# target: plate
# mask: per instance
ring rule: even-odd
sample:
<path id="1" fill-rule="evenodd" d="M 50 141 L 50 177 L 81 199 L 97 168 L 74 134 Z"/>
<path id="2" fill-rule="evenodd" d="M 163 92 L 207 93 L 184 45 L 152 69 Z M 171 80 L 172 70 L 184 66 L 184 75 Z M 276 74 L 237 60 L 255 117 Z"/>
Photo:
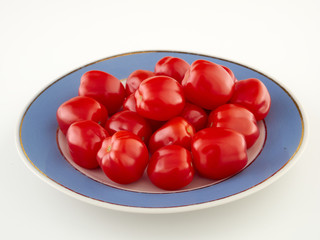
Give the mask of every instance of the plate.
<path id="1" fill-rule="evenodd" d="M 221 205 L 247 196 L 269 185 L 289 170 L 301 155 L 306 143 L 306 119 L 302 109 L 295 98 L 285 88 L 272 78 L 248 66 L 224 59 L 201 54 L 171 51 L 142 51 L 122 54 L 106 58 L 83 66 L 65 75 L 52 83 L 37 95 L 26 107 L 19 122 L 17 142 L 18 148 L 24 162 L 32 171 L 43 180 L 57 189 L 73 197 L 91 204 L 116 210 L 145 213 L 166 213 L 188 211 Z M 148 183 L 148 179 L 144 178 L 134 185 L 120 186 L 106 180 L 101 179 L 101 175 L 87 173 L 78 168 L 68 160 L 68 154 L 63 148 L 63 136 L 59 135 L 56 113 L 58 107 L 64 102 L 77 94 L 81 75 L 90 70 L 99 70 L 107 72 L 120 79 L 126 79 L 133 70 L 142 69 L 153 71 L 156 62 L 167 55 L 181 58 L 190 63 L 198 59 L 205 59 L 230 68 L 234 73 L 237 79 L 258 78 L 265 84 L 270 93 L 272 102 L 269 114 L 259 126 L 264 134 L 256 147 L 252 152 L 251 162 L 243 171 L 232 177 L 219 182 L 213 182 L 197 177 L 197 181 L 187 188 L 175 192 L 157 190 Z"/>

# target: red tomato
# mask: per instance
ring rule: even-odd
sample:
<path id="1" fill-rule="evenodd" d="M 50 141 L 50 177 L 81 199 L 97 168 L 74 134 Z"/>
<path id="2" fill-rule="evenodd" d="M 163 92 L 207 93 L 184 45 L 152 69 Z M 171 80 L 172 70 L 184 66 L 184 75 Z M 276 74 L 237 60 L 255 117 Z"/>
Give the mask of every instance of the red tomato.
<path id="1" fill-rule="evenodd" d="M 179 58 L 168 56 L 165 57 L 161 59 L 156 63 L 154 72 L 158 75 L 163 75 L 171 77 L 178 81 L 180 84 L 182 80 L 183 79 L 186 72 L 189 69 L 190 65 L 184 60 Z"/>
<path id="2" fill-rule="evenodd" d="M 194 170 L 192 164 L 192 160 L 191 153 L 183 147 L 176 145 L 169 145 L 159 149 L 154 153 L 150 159 L 150 162 L 147 169 L 148 176 L 152 183 L 158 187 L 167 190 L 177 190 L 182 188 L 188 185 L 192 181 L 194 174 Z"/>
<path id="3" fill-rule="evenodd" d="M 115 133 L 112 137 L 109 137 L 104 140 L 100 149 L 97 154 L 97 160 L 100 166 L 106 175 L 113 181 L 117 183 L 124 184 L 128 184 L 136 181 L 141 178 L 145 170 L 148 163 L 149 156 L 147 148 L 143 142 L 139 137 L 132 133 L 127 131 L 120 131 Z"/>
<path id="4" fill-rule="evenodd" d="M 96 155 L 101 146 L 101 143 L 108 135 L 107 131 L 97 123 L 90 120 L 84 120 L 71 124 L 68 130 L 66 135 L 67 141 L 71 156 L 74 162 L 80 166 L 86 168 L 90 169 L 98 167 L 99 165 L 96 159 Z"/>
<path id="5" fill-rule="evenodd" d="M 208 118 L 207 114 L 204 109 L 203 109 L 200 107 L 190 103 L 186 103 L 184 108 L 180 114 L 180 116 L 187 120 L 195 129 L 195 131 L 198 131 L 206 127 Z"/>
<path id="6" fill-rule="evenodd" d="M 91 97 L 95 99 L 104 105 L 107 109 L 109 114 L 111 115 L 120 109 L 123 103 L 125 96 L 125 90 L 123 84 L 115 77 L 108 73 L 101 71 L 93 70 L 89 71 L 82 75 L 79 90 L 79 96 L 86 96 Z"/>
<path id="7" fill-rule="evenodd" d="M 60 105 L 57 111 L 56 115 L 57 121 L 59 125 L 61 131 L 66 135 L 68 129 L 71 124 L 77 121 L 87 120 L 91 120 L 96 122 L 102 125 L 104 125 L 108 117 L 108 113 L 104 106 L 94 99 L 92 98 L 81 96 L 76 97 L 72 98 Z"/>
<path id="8" fill-rule="evenodd" d="M 136 107 L 136 103 L 134 93 L 127 97 L 123 104 L 123 110 L 128 110 L 133 112 L 137 112 Z M 163 126 L 166 121 L 159 121 L 145 118 L 145 119 L 149 124 L 152 130 L 152 132 L 156 131 L 158 129 L 162 126 Z"/>
<path id="9" fill-rule="evenodd" d="M 234 81 L 235 83 L 237 80 L 234 74 L 228 67 L 221 65 L 229 74 Z"/>
<path id="10" fill-rule="evenodd" d="M 125 89 L 126 91 L 126 95 L 128 96 L 136 91 L 141 83 L 141 82 L 150 77 L 154 76 L 156 75 L 152 72 L 147 70 L 136 70 L 130 74 L 126 81 L 126 85 Z"/>
<path id="11" fill-rule="evenodd" d="M 133 93 L 127 97 L 123 103 L 123 110 L 129 110 L 133 112 L 136 112 L 136 103 L 134 93 Z"/>
<path id="12" fill-rule="evenodd" d="M 190 124 L 182 117 L 175 117 L 166 123 L 156 131 L 152 135 L 149 142 L 149 151 L 152 153 L 158 149 L 164 146 L 169 145 L 179 145 L 186 148 L 186 149 L 190 150 L 192 138 L 195 133 L 194 127 Z"/>
<path id="13" fill-rule="evenodd" d="M 191 102 L 203 108 L 211 110 L 215 108 L 220 105 L 227 103 L 231 97 L 233 93 L 234 89 L 234 81 L 227 71 L 219 65 L 205 60 L 197 60 L 193 62 L 190 68 L 186 73 L 184 79 L 182 80 L 182 84 L 186 99 Z"/>
<path id="14" fill-rule="evenodd" d="M 185 104 L 185 100 L 182 88 L 180 84 L 177 81 L 170 77 L 164 76 L 156 76 L 147 79 L 141 83 L 138 89 L 135 93 L 136 105 L 137 112 L 142 116 L 146 118 L 155 120 L 160 121 L 165 121 L 170 119 L 175 116 L 179 115 L 183 109 Z"/>
<path id="15" fill-rule="evenodd" d="M 106 123 L 105 127 L 109 134 L 112 135 L 116 132 L 123 130 L 125 130 L 133 133 L 140 137 L 143 141 L 147 143 L 152 133 L 151 127 L 147 121 L 137 113 L 127 110 L 126 110 L 114 114 L 114 115 L 110 117 Z"/>
<path id="16" fill-rule="evenodd" d="M 255 78 L 251 78 L 249 79 L 243 80 L 236 82 L 235 86 L 235 90 L 233 95 L 229 103 L 239 104 L 245 107 L 251 111 L 255 116 L 257 120 L 261 120 L 265 118 L 269 112 L 271 103 L 271 98 L 269 93 L 265 85 L 259 80 Z"/>
<path id="17" fill-rule="evenodd" d="M 202 176 L 216 180 L 227 178 L 241 171 L 247 165 L 247 149 L 245 139 L 243 135 L 233 130 L 222 128 L 208 128 L 201 130 L 194 136 L 192 144 L 193 163 L 195 168 Z"/>
<path id="18" fill-rule="evenodd" d="M 243 107 L 239 105 L 230 104 L 226 104 L 219 107 L 210 113 L 208 123 L 208 127 L 219 127 L 231 129 L 235 130 L 244 135 L 246 142 L 248 148 L 254 144 L 258 138 L 260 133 L 259 129 L 257 125 L 257 122 L 254 116 L 250 111 Z"/>

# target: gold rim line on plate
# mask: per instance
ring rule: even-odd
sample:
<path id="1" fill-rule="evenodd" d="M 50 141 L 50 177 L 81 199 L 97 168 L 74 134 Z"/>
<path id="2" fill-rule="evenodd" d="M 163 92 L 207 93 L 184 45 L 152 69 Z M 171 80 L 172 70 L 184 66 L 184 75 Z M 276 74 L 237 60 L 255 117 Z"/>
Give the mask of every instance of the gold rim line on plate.
<path id="1" fill-rule="evenodd" d="M 37 95 L 30 103 L 22 116 L 19 128 L 19 140 L 21 148 L 25 156 L 34 168 L 40 173 L 55 183 L 75 193 L 90 199 L 104 203 L 126 207 L 135 208 L 143 208 L 154 209 L 161 208 L 159 209 L 168 208 L 174 208 L 185 207 L 195 205 L 199 205 L 217 201 L 223 199 L 234 196 L 247 191 L 265 182 L 271 178 L 284 168 L 294 157 L 298 152 L 301 146 L 304 139 L 305 133 L 305 129 L 304 118 L 302 114 L 301 110 L 295 99 L 291 95 L 288 91 L 277 82 L 265 74 L 257 70 L 239 63 L 233 61 L 218 57 L 210 56 L 210 55 L 179 51 L 167 50 L 148 50 L 144 51 L 137 51 L 119 54 L 108 57 L 89 63 L 78 68 L 64 75 L 53 82 L 37 94 Z M 302 130 L 301 131 L 301 137 L 298 145 L 295 151 L 285 164 L 269 177 L 251 187 L 239 192 L 220 198 L 200 203 L 195 203 L 186 205 L 182 205 L 169 207 L 139 207 L 113 203 L 93 198 L 75 191 L 65 186 L 49 177 L 36 166 L 29 157 L 26 152 L 23 145 L 21 133 L 22 129 L 23 122 L 26 114 L 31 106 L 37 99 L 40 95 L 53 85 L 62 79 L 71 74 L 81 69 L 97 63 L 116 58 L 130 55 L 148 53 L 157 53 L 155 52 L 164 53 L 178 53 L 183 54 L 194 55 L 202 57 L 212 58 L 235 64 L 251 70 L 256 72 L 270 80 L 278 86 L 288 95 L 295 105 L 300 117 Z M 125 79 L 121 79 L 122 83 Z"/>

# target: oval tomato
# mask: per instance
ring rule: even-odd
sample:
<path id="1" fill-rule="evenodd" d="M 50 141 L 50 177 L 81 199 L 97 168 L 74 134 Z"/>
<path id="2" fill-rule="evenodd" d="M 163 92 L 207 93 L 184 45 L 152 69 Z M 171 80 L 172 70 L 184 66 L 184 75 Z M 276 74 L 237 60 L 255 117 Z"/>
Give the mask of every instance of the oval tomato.
<path id="1" fill-rule="evenodd" d="M 178 81 L 180 84 L 182 80 L 183 79 L 186 72 L 189 68 L 190 66 L 186 61 L 180 58 L 168 56 L 165 57 L 161 59 L 156 63 L 154 71 L 156 75 L 163 75 L 171 77 Z"/>
<path id="2" fill-rule="evenodd" d="M 101 143 L 108 135 L 107 131 L 97 123 L 90 120 L 86 120 L 82 121 L 72 123 L 67 132 L 66 136 L 69 149 L 72 160 L 77 164 L 82 167 L 90 169 L 98 167 L 99 165 L 96 159 L 96 155 L 101 146 Z"/>
<path id="3" fill-rule="evenodd" d="M 148 149 L 140 138 L 134 134 L 130 132 L 126 131 L 120 131 L 115 133 L 112 137 L 109 137 L 104 140 L 100 149 L 97 154 L 97 160 L 101 168 L 108 178 L 117 183 L 124 184 L 128 184 L 136 181 L 141 178 L 145 170 L 148 163 L 149 158 Z"/>
<path id="4" fill-rule="evenodd" d="M 259 136 L 260 132 L 258 127 L 257 122 L 253 114 L 247 109 L 239 105 L 231 104 L 226 104 L 219 107 L 213 111 L 209 114 L 208 127 L 220 127 L 225 128 L 232 129 L 239 132 L 245 137 L 247 148 L 251 147 L 255 143 Z"/>
<path id="5" fill-rule="evenodd" d="M 152 134 L 149 141 L 149 151 L 152 153 L 158 149 L 164 146 L 169 145 L 179 145 L 186 148 L 190 150 L 192 138 L 195 133 L 194 127 L 190 124 L 182 117 L 175 117 L 166 123 Z"/>
<path id="6" fill-rule="evenodd" d="M 125 96 L 125 90 L 123 84 L 117 78 L 110 74 L 102 71 L 93 70 L 87 72 L 82 75 L 78 92 L 80 96 L 86 96 L 91 97 L 95 99 L 105 106 L 109 114 L 111 115 L 120 109 L 123 103 Z"/>
<path id="7" fill-rule="evenodd" d="M 265 118 L 269 112 L 271 104 L 271 98 L 269 93 L 265 85 L 258 79 L 254 78 L 243 80 L 236 82 L 235 86 L 235 90 L 233 95 L 229 103 L 239 104 L 245 107 L 251 111 L 254 115 L 257 120 L 261 120 Z"/>
<path id="8" fill-rule="evenodd" d="M 192 144 L 193 163 L 195 168 L 202 176 L 216 180 L 218 180 L 230 177 L 239 172 L 247 165 L 247 149 L 245 139 L 243 135 L 231 129 L 219 128 L 207 128 L 202 130 L 201 130 L 194 136 Z"/>
<path id="9" fill-rule="evenodd" d="M 116 113 L 107 120 L 105 127 L 109 134 L 112 135 L 116 132 L 123 130 L 125 130 L 131 132 L 140 137 L 143 141 L 147 143 L 152 133 L 151 127 L 147 121 L 137 113 L 127 110 Z"/>
<path id="10" fill-rule="evenodd" d="M 56 117 L 61 131 L 66 135 L 68 129 L 71 124 L 77 121 L 87 120 L 91 120 L 99 124 L 104 125 L 108 117 L 108 113 L 105 107 L 96 100 L 92 98 L 81 96 L 76 97 L 72 98 L 60 105 L 56 113 Z"/>
<path id="11" fill-rule="evenodd" d="M 223 104 L 227 103 L 230 99 L 233 93 L 234 89 L 234 81 L 227 71 L 219 65 L 205 60 L 196 60 L 191 66 L 185 75 L 184 79 L 182 80 L 182 84 L 186 99 L 191 102 L 203 108 L 211 110 Z"/>
<path id="12" fill-rule="evenodd" d="M 148 176 L 152 183 L 158 187 L 167 190 L 177 190 L 182 188 L 188 185 L 192 180 L 194 176 L 194 170 L 192 164 L 192 160 L 191 153 L 183 147 L 176 145 L 169 145 L 159 149 L 154 153 L 150 159 L 150 162 L 147 169 Z"/>
<path id="13" fill-rule="evenodd" d="M 126 81 L 126 87 L 125 85 L 126 95 L 128 96 L 136 91 L 141 83 L 141 82 L 150 77 L 155 76 L 155 73 L 152 72 L 147 70 L 136 70 L 130 74 Z"/>
<path id="14" fill-rule="evenodd" d="M 179 115 L 183 108 L 185 104 L 185 100 L 182 88 L 180 84 L 177 81 L 170 77 L 164 76 L 156 76 L 147 79 L 141 83 L 138 89 L 135 93 L 136 107 L 138 113 L 142 116 L 146 118 L 155 120 L 160 121 L 164 121 L 168 120 L 173 117 Z"/>
<path id="15" fill-rule="evenodd" d="M 186 103 L 184 108 L 180 114 L 180 116 L 184 118 L 188 122 L 195 128 L 195 131 L 198 131 L 206 127 L 208 118 L 207 114 L 204 109 L 203 109 L 200 107 L 190 103 Z"/>

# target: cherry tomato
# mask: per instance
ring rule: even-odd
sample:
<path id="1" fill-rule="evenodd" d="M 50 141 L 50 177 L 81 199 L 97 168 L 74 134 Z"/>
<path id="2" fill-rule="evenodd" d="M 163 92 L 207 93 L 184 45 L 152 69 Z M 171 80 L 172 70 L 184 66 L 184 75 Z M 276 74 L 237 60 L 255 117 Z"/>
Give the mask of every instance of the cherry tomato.
<path id="1" fill-rule="evenodd" d="M 223 104 L 227 103 L 230 99 L 233 93 L 234 89 L 234 81 L 227 71 L 219 65 L 205 60 L 195 60 L 189 69 L 186 73 L 182 83 L 186 99 L 191 102 L 203 108 L 211 110 Z"/>
<path id="2" fill-rule="evenodd" d="M 186 149 L 190 150 L 191 146 L 192 137 L 194 136 L 195 132 L 194 127 L 190 124 L 182 117 L 175 117 L 170 120 L 157 130 L 152 135 L 149 142 L 149 151 L 152 153 L 158 149 L 164 146 L 169 145 L 179 145 L 186 148 Z"/>
<path id="3" fill-rule="evenodd" d="M 81 96 L 76 97 L 72 98 L 60 105 L 57 111 L 56 115 L 57 121 L 59 125 L 61 131 L 66 135 L 68 129 L 71 124 L 77 121 L 87 120 L 91 120 L 96 122 L 102 125 L 104 125 L 108 117 L 108 114 L 106 108 L 96 100 L 92 98 Z"/>
<path id="4" fill-rule="evenodd" d="M 147 79 L 141 83 L 138 89 L 135 93 L 136 105 L 137 112 L 143 117 L 159 121 L 165 121 L 170 119 L 175 116 L 179 115 L 183 109 L 185 104 L 185 100 L 182 88 L 180 84 L 177 81 L 170 77 L 164 76 L 156 76 Z"/>
<path id="5" fill-rule="evenodd" d="M 126 99 L 123 104 L 123 110 L 128 110 L 133 112 L 137 112 L 136 107 L 136 103 L 134 93 L 130 95 L 126 98 Z M 145 119 L 149 124 L 152 130 L 153 133 L 155 131 L 165 124 L 166 121 L 159 121 L 145 118 Z"/>
<path id="6" fill-rule="evenodd" d="M 216 180 L 222 179 L 230 177 L 239 172 L 247 165 L 247 149 L 245 139 L 243 135 L 231 129 L 219 128 L 206 128 L 201 130 L 194 136 L 192 144 L 193 163 L 195 168 L 202 176 Z"/>
<path id="7" fill-rule="evenodd" d="M 208 118 L 206 111 L 200 107 L 190 103 L 186 103 L 184 108 L 180 114 L 180 116 L 187 120 L 195 129 L 195 131 L 198 131 L 206 127 Z"/>
<path id="8" fill-rule="evenodd" d="M 126 110 L 114 114 L 114 115 L 110 117 L 106 123 L 105 127 L 109 134 L 112 135 L 116 132 L 122 130 L 126 130 L 135 134 L 140 137 L 143 141 L 147 143 L 152 133 L 151 127 L 147 121 L 137 113 L 127 110 Z"/>
<path id="9" fill-rule="evenodd" d="M 150 77 L 154 76 L 156 75 L 152 72 L 147 70 L 136 70 L 130 74 L 126 81 L 126 85 L 125 89 L 126 91 L 126 95 L 128 96 L 136 91 L 141 83 L 141 82 Z"/>
<path id="10" fill-rule="evenodd" d="M 123 103 L 123 110 L 129 110 L 133 112 L 136 112 L 136 103 L 134 93 L 131 94 L 127 97 Z"/>
<path id="11" fill-rule="evenodd" d="M 188 69 L 189 69 L 190 65 L 184 60 L 176 57 L 167 56 L 161 59 L 156 63 L 154 71 L 156 75 L 163 75 L 171 77 L 178 81 L 180 84 L 185 74 Z"/>
<path id="12" fill-rule="evenodd" d="M 239 105 L 231 104 L 226 104 L 219 107 L 210 113 L 208 123 L 208 127 L 220 127 L 232 129 L 244 135 L 246 142 L 248 148 L 252 146 L 256 141 L 259 137 L 260 133 L 259 129 L 257 125 L 257 122 L 254 116 L 250 111 L 243 107 Z"/>
<path id="13" fill-rule="evenodd" d="M 86 96 L 94 98 L 106 107 L 110 116 L 114 113 L 119 110 L 123 103 L 125 96 L 125 90 L 123 84 L 117 78 L 110 74 L 102 71 L 93 70 L 87 72 L 82 75 L 79 90 L 79 96 Z"/>
<path id="14" fill-rule="evenodd" d="M 234 81 L 235 83 L 237 80 L 234 74 L 228 67 L 221 65 L 229 74 Z"/>
<path id="15" fill-rule="evenodd" d="M 89 120 L 85 120 L 83 121 L 75 122 L 71 124 L 68 130 L 66 135 L 67 141 L 71 156 L 74 162 L 80 166 L 86 168 L 90 169 L 98 167 L 99 165 L 96 159 L 96 155 L 101 146 L 101 143 L 108 135 L 107 131 L 97 123 L 93 121 Z"/>
<path id="16" fill-rule="evenodd" d="M 117 183 L 124 184 L 128 184 L 136 181 L 141 178 L 145 170 L 148 163 L 149 155 L 147 147 L 139 137 L 132 133 L 127 131 L 120 131 L 115 133 L 112 137 L 109 137 L 102 141 L 102 145 L 100 149 L 97 154 L 97 161 L 99 162 L 100 166 L 108 178 Z"/>
<path id="17" fill-rule="evenodd" d="M 265 85 L 259 80 L 255 78 L 251 78 L 249 79 L 243 80 L 236 82 L 235 86 L 235 90 L 233 95 L 229 103 L 239 104 L 245 107 L 251 111 L 255 116 L 257 120 L 261 120 L 265 118 L 269 112 L 271 104 L 271 98 L 269 93 Z"/>
<path id="18" fill-rule="evenodd" d="M 147 169 L 148 176 L 152 183 L 158 187 L 167 190 L 177 190 L 182 188 L 188 185 L 192 180 L 194 176 L 194 170 L 192 164 L 192 160 L 191 153 L 183 147 L 176 145 L 169 145 L 159 149 L 154 153 L 150 159 L 150 162 Z"/>

